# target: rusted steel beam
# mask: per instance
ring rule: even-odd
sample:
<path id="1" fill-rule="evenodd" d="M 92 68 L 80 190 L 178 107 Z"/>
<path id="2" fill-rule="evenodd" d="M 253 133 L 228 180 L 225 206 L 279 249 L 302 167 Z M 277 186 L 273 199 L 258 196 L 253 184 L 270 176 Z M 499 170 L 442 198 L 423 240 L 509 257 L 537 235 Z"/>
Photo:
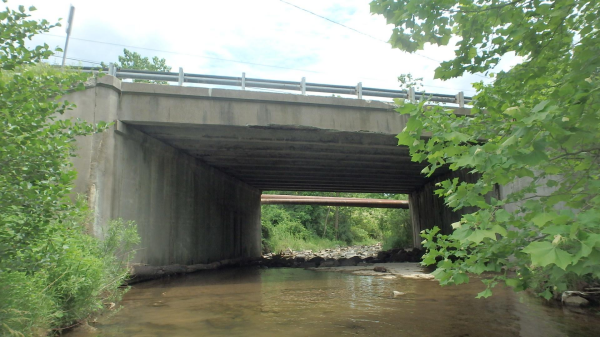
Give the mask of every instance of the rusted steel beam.
<path id="1" fill-rule="evenodd" d="M 377 199 L 361 198 L 326 197 L 310 196 L 278 195 L 267 195 L 261 195 L 261 204 L 267 205 L 272 204 L 305 205 L 343 206 L 350 207 L 390 208 L 408 209 L 409 207 L 408 201 L 404 200 Z"/>

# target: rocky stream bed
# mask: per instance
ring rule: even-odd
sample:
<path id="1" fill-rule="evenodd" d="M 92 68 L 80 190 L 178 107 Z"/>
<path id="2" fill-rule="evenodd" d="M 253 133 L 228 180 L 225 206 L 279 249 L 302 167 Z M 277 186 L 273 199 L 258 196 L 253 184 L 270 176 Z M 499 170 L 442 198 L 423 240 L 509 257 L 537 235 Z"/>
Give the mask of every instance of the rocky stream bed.
<path id="1" fill-rule="evenodd" d="M 418 248 L 402 249 L 398 248 L 385 251 L 382 251 L 381 244 L 379 243 L 374 245 L 341 247 L 313 252 L 312 250 L 296 251 L 289 249 L 276 254 L 270 253 L 263 255 L 260 261 L 260 266 L 273 267 L 321 268 L 326 268 L 344 266 L 362 266 L 379 263 L 400 262 L 420 262 L 424 252 Z"/>
<path id="2" fill-rule="evenodd" d="M 424 252 L 417 248 L 405 249 L 394 249 L 383 251 L 379 243 L 374 245 L 341 247 L 313 252 L 312 250 L 296 251 L 289 249 L 276 254 L 270 253 L 264 255 L 258 259 L 252 259 L 244 258 L 223 260 L 206 264 L 182 265 L 153 266 L 141 264 L 131 265 L 131 272 L 132 277 L 128 284 L 174 275 L 191 273 L 203 270 L 211 270 L 229 267 L 252 266 L 259 266 L 263 268 L 289 267 L 294 268 L 308 268 L 323 271 L 336 271 L 331 268 L 352 267 L 360 267 L 342 270 L 357 274 L 394 272 L 394 268 L 388 268 L 378 265 L 383 263 L 402 262 L 420 262 Z M 414 263 L 411 270 L 416 268 L 420 270 L 418 264 Z"/>

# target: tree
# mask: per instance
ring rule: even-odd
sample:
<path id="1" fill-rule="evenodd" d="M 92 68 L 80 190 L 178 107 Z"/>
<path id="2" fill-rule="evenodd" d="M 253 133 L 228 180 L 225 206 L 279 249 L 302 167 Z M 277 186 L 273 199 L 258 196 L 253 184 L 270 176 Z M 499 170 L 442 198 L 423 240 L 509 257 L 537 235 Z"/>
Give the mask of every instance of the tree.
<path id="1" fill-rule="evenodd" d="M 51 327 L 57 328 L 84 318 L 103 307 L 103 301 L 118 298 L 122 291 L 117 288 L 127 275 L 127 268 L 112 254 L 120 249 L 120 244 L 136 243 L 137 234 L 134 227 L 122 224 L 110 227 L 106 241 L 101 241 L 86 234 L 87 211 L 84 205 L 71 203 L 69 196 L 76 173 L 70 161 L 75 149 L 75 138 L 106 128 L 106 122 L 93 125 L 65 118 L 61 116 L 75 105 L 59 99 L 73 90 L 81 90 L 88 74 L 55 68 L 41 62 L 53 54 L 47 45 L 28 48 L 25 40 L 56 27 L 44 20 L 38 22 L 27 18 L 31 15 L 21 5 L 17 11 L 8 8 L 0 13 L 0 335 L 42 335 Z"/>
<path id="2" fill-rule="evenodd" d="M 123 54 L 125 55 L 117 57 L 119 61 L 115 64 L 116 67 L 121 69 L 138 70 L 144 70 L 162 72 L 171 72 L 171 67 L 166 64 L 166 61 L 163 57 L 162 59 L 155 56 L 151 60 L 147 57 L 142 57 L 138 52 L 132 52 L 127 49 L 123 49 Z M 133 82 L 144 83 L 167 84 L 166 81 L 136 80 L 135 80 Z M 106 67 L 106 64 L 102 63 L 102 67 Z"/>
<path id="3" fill-rule="evenodd" d="M 399 112 L 410 115 L 406 129 L 398 136 L 400 145 L 409 146 L 413 160 L 430 164 L 423 172 L 430 176 L 441 166 L 482 174 L 476 183 L 448 180 L 440 183 L 437 192 L 453 210 L 475 205 L 479 210 L 462 218 L 451 235 L 440 235 L 437 228 L 423 234 L 428 251 L 423 264 L 438 266 L 434 274 L 441 284 L 457 284 L 468 282 L 470 273 L 483 274 L 487 289 L 477 296 L 490 297 L 492 287 L 502 281 L 516 290 L 533 289 L 546 299 L 576 287 L 577 283 L 589 283 L 600 278 L 600 22 L 600 2 L 593 0 L 464 0 L 431 0 L 376 0 L 371 2 L 371 12 L 383 15 L 394 27 L 390 40 L 391 45 L 413 53 L 428 44 L 446 45 L 456 36 L 456 58 L 441 63 L 434 73 L 436 78 L 447 79 L 470 73 L 484 73 L 495 77 L 493 84 L 476 83 L 477 93 L 470 116 L 458 116 L 443 108 L 399 102 Z M 525 186 L 501 200 L 485 197 L 497 184 L 505 185 L 518 181 Z M 522 58 L 522 62 L 508 71 L 492 72 L 502 56 L 515 55 Z M 516 212 L 507 212 L 507 206 L 517 207 Z"/>

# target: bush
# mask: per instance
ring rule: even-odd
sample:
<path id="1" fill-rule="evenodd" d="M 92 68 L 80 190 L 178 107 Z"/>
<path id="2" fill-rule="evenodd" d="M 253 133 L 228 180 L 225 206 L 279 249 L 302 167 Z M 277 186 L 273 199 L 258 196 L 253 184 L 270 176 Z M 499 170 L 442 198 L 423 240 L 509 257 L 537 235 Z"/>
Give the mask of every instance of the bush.
<path id="1" fill-rule="evenodd" d="M 0 332 L 9 335 L 39 335 L 53 327 L 66 326 L 88 317 L 103 308 L 105 304 L 118 301 L 127 289 L 121 287 L 128 274 L 128 262 L 130 261 L 133 245 L 139 243 L 136 225 L 118 220 L 110 223 L 104 240 L 97 239 L 87 234 L 80 218 L 52 225 L 54 234 L 52 238 L 53 245 L 42 247 L 31 247 L 34 251 L 45 249 L 46 256 L 55 256 L 49 262 L 41 262 L 44 266 L 33 272 L 6 270 L 4 260 L 0 265 L 4 271 L 0 273 Z"/>
<path id="2" fill-rule="evenodd" d="M 103 130 L 107 124 L 102 122 L 93 125 L 60 117 L 74 105 L 59 99 L 73 90 L 81 90 L 88 76 L 79 72 L 55 68 L 39 63 L 54 54 L 47 45 L 27 49 L 25 40 L 55 27 L 44 20 L 39 22 L 26 19 L 30 16 L 24 6 L 20 6 L 18 11 L 7 9 L 0 13 L 0 117 L 0 216 L 0 335 L 45 335 L 50 329 L 62 327 L 83 319 L 102 308 L 107 301 L 116 301 L 122 294 L 121 283 L 126 276 L 131 247 L 139 241 L 134 224 L 118 221 L 110 223 L 103 242 L 86 234 L 87 211 L 83 203 L 72 203 L 69 197 L 76 174 L 70 160 L 75 151 L 75 138 Z"/>
<path id="3" fill-rule="evenodd" d="M 410 214 L 408 210 L 386 210 L 391 213 L 386 217 L 380 219 L 380 226 L 382 227 L 384 234 L 382 249 L 386 250 L 394 248 L 404 248 L 413 247 L 413 235 Z"/>

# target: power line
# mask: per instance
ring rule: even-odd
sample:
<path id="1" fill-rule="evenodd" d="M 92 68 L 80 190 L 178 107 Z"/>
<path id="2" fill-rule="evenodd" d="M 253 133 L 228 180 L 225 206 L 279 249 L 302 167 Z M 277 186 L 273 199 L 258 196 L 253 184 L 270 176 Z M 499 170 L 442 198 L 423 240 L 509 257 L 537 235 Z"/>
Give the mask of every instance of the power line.
<path id="1" fill-rule="evenodd" d="M 74 61 L 76 61 L 93 64 L 102 65 L 102 63 L 100 62 L 93 61 L 80 59 L 76 58 L 66 57 L 66 59 Z M 62 54 L 60 55 L 56 54 L 58 55 L 52 55 L 52 57 L 58 58 L 62 58 L 63 55 Z"/>
<path id="2" fill-rule="evenodd" d="M 281 2 L 305 12 L 340 26 L 353 31 L 360 34 L 368 37 L 374 40 L 388 44 L 388 41 L 383 40 L 366 33 L 360 31 L 354 28 L 345 25 L 341 23 L 328 18 L 296 5 L 288 2 L 284 0 L 278 0 Z M 415 53 L 415 55 L 422 57 L 435 62 L 440 63 L 441 61 L 432 58 L 421 54 Z"/>
<path id="3" fill-rule="evenodd" d="M 329 74 L 317 71 L 311 71 L 286 67 L 276 66 L 242 61 L 197 55 L 185 53 L 181 53 L 169 51 L 158 49 L 141 47 L 122 44 L 79 38 L 71 37 L 71 39 L 85 42 L 102 44 L 116 46 L 126 48 L 145 50 L 158 52 L 162 52 L 170 54 L 188 56 L 196 57 L 201 58 L 214 59 L 222 61 L 238 63 L 243 64 L 256 65 L 268 67 L 284 69 L 288 70 L 301 71 L 322 74 Z M 72 59 L 72 60 L 96 64 L 102 64 L 99 62 L 78 59 Z M 362 77 L 367 80 L 379 81 L 383 81 L 387 82 L 387 80 L 378 78 L 374 78 Z M 52 34 L 45 33 L 41 35 L 43 35 L 60 38 L 63 38 L 63 36 Z M 457 90 L 452 88 L 447 87 L 435 86 L 428 86 L 442 89 L 453 90 Z M 468 89 L 462 91 L 472 91 L 474 90 L 469 89 Z"/>
<path id="4" fill-rule="evenodd" d="M 284 0 L 278 0 L 288 5 L 296 8 L 303 11 L 328 21 L 332 23 L 336 24 L 353 31 L 360 34 L 381 42 L 387 43 L 387 41 L 382 40 L 375 37 L 366 33 L 360 31 L 351 27 L 345 25 L 341 23 L 320 15 L 311 11 L 288 2 Z"/>
<path id="5" fill-rule="evenodd" d="M 311 11 L 288 2 L 284 0 L 278 0 L 281 2 L 305 12 L 338 25 L 375 40 L 383 43 L 388 44 L 388 41 L 382 40 L 366 33 L 360 31 L 354 28 L 348 26 L 315 13 Z M 443 61 L 437 60 L 432 58 L 415 52 L 414 54 L 420 57 L 433 61 L 437 63 L 441 63 Z M 483 78 L 487 78 L 483 76 L 476 74 L 472 74 Z"/>
<path id="6" fill-rule="evenodd" d="M 108 45 L 134 49 L 144 50 L 184 56 L 188 56 L 229 62 L 243 64 L 266 67 L 282 69 L 300 71 L 309 73 L 313 73 L 324 74 L 321 72 L 302 69 L 299 69 L 281 66 L 270 65 L 258 63 L 221 58 L 185 53 L 174 52 L 165 50 L 150 48 L 135 46 L 121 44 L 87 39 L 71 37 L 72 40 L 76 40 L 81 41 Z M 44 33 L 41 35 L 63 38 L 63 36 L 52 34 Z"/>

